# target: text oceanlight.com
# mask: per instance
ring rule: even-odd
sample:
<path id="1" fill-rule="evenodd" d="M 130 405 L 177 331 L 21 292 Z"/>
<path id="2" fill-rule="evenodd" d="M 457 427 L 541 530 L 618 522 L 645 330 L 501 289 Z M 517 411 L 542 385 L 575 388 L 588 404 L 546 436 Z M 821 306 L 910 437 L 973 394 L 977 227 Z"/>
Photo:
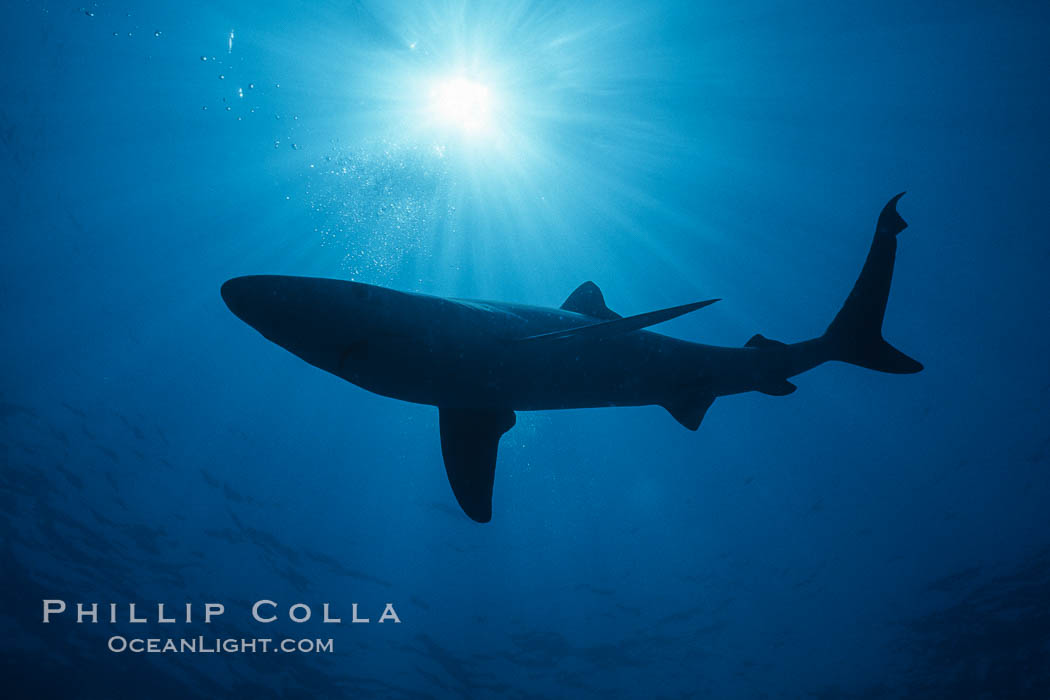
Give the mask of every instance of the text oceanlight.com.
<path id="1" fill-rule="evenodd" d="M 107 644 L 109 651 L 117 653 L 225 653 L 229 654 L 278 652 L 285 653 L 332 653 L 334 649 L 333 639 L 287 639 L 275 640 L 271 638 L 208 638 L 201 636 L 194 638 L 167 639 L 155 638 L 127 638 L 117 635 L 110 638 Z"/>

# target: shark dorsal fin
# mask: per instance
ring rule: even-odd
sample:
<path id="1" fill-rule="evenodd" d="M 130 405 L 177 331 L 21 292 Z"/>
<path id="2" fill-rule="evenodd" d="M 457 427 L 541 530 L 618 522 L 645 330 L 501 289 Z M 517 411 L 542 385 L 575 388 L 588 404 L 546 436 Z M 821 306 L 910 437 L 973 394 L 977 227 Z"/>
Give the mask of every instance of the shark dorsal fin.
<path id="1" fill-rule="evenodd" d="M 618 317 L 611 320 L 565 329 L 547 332 L 518 339 L 518 342 L 553 341 L 574 338 L 600 339 L 628 333 L 671 320 L 685 314 L 710 305 L 721 299 L 712 299 L 626 317 Z"/>
<path id="2" fill-rule="evenodd" d="M 606 306 L 602 292 L 594 282 L 588 281 L 579 286 L 560 307 L 561 309 L 585 315 L 604 320 L 614 320 L 622 317 L 618 314 L 612 311 Z"/>
<path id="3" fill-rule="evenodd" d="M 756 334 L 750 338 L 744 346 L 748 348 L 781 348 L 786 347 L 785 343 L 767 338 L 760 334 Z"/>

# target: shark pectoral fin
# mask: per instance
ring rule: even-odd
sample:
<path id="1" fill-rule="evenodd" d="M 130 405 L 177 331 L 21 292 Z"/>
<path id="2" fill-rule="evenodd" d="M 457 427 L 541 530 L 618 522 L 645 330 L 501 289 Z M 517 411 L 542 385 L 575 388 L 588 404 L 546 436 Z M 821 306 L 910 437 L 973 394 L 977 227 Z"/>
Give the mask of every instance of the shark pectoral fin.
<path id="1" fill-rule="evenodd" d="M 720 299 L 712 299 L 626 317 L 622 317 L 598 323 L 524 337 L 515 341 L 521 343 L 543 341 L 562 340 L 570 338 L 579 338 L 600 339 L 628 333 L 670 320 L 720 301 Z"/>
<path id="2" fill-rule="evenodd" d="M 797 390 L 797 386 L 786 380 L 779 381 L 773 381 L 756 388 L 757 391 L 764 394 L 775 396 L 783 396 L 788 395 Z"/>
<path id="3" fill-rule="evenodd" d="M 442 453 L 448 478 L 455 497 L 466 514 L 473 520 L 483 523 L 491 521 L 491 503 L 498 446 L 501 436 L 516 424 L 515 414 L 511 410 L 499 411 L 439 408 L 439 417 Z"/>
<path id="4" fill-rule="evenodd" d="M 712 394 L 692 395 L 685 400 L 676 400 L 662 405 L 682 426 L 693 431 L 697 431 L 707 411 L 716 397 Z"/>

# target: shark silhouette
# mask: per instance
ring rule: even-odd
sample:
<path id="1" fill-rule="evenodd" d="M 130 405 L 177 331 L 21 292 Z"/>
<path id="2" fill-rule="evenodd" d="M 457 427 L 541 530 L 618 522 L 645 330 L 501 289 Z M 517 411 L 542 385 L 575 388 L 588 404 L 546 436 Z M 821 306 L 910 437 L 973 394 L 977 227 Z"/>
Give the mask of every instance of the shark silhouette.
<path id="1" fill-rule="evenodd" d="M 790 344 L 755 335 L 742 348 L 707 346 L 642 330 L 714 303 L 716 299 L 625 317 L 610 310 L 595 283 L 582 283 L 558 309 L 501 302 L 440 298 L 343 280 L 269 275 L 236 277 L 222 284 L 221 295 L 232 312 L 268 339 L 315 366 L 379 395 L 438 407 L 442 455 L 452 490 L 464 512 L 478 522 L 489 522 L 498 445 L 501 436 L 516 424 L 515 411 L 646 405 L 662 405 L 682 426 L 695 431 L 716 397 L 752 391 L 781 397 L 796 390 L 788 379 L 834 359 L 881 372 L 904 374 L 921 371 L 923 365 L 889 345 L 882 337 L 882 325 L 890 287 L 899 233 L 907 226 L 895 208 L 902 192 L 883 208 L 865 264 L 845 303 L 821 337 Z"/>

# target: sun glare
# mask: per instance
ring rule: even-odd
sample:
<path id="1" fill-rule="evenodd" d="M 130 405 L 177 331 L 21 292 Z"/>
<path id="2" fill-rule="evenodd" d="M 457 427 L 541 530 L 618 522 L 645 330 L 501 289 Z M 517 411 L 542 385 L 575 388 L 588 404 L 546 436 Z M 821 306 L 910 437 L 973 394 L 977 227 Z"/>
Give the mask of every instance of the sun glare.
<path id="1" fill-rule="evenodd" d="M 473 134 L 487 132 L 491 128 L 492 98 L 488 87 L 461 77 L 437 81 L 431 88 L 429 95 L 429 107 L 432 118 L 443 126 L 459 128 L 465 132 Z"/>

